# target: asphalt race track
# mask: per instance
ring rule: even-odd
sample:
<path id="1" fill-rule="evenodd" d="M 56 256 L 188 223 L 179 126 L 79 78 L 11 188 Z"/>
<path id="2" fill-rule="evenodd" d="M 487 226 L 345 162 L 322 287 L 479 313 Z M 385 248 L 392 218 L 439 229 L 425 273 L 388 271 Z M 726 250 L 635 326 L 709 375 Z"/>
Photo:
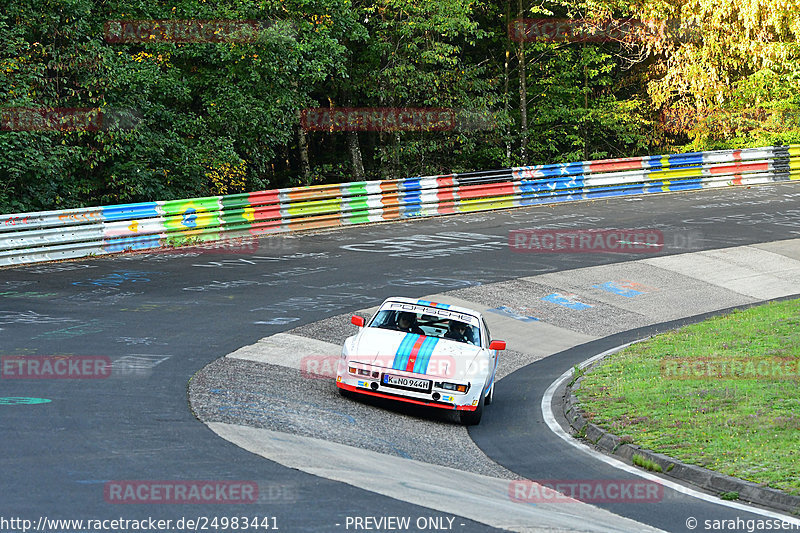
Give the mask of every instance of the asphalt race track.
<path id="1" fill-rule="evenodd" d="M 114 364 L 112 374 L 95 379 L 12 379 L 4 372 L 0 385 L 0 433 L 5 449 L 1 462 L 0 532 L 24 530 L 9 518 L 29 520 L 35 525 L 54 519 L 121 519 L 191 520 L 207 526 L 169 530 L 219 530 L 222 517 L 258 517 L 260 527 L 290 531 L 354 531 L 354 517 L 411 517 L 411 530 L 483 531 L 493 528 L 466 515 L 440 511 L 433 500 L 414 503 L 361 487 L 382 484 L 381 475 L 408 482 L 402 469 L 385 473 L 380 464 L 430 464 L 433 472 L 465 472 L 452 483 L 484 476 L 509 482 L 514 479 L 625 479 L 632 477 L 567 446 L 543 425 L 539 403 L 542 393 L 564 370 L 610 346 L 650 332 L 633 314 L 625 332 L 607 321 L 563 316 L 539 304 L 541 326 L 565 319 L 587 342 L 538 358 L 510 345 L 507 371 L 481 425 L 466 431 L 445 416 L 340 399 L 327 379 L 301 379 L 285 369 L 239 358 L 220 358 L 281 332 L 334 345 L 356 329 L 345 320 L 353 312 L 370 309 L 389 295 L 420 297 L 439 293 L 500 306 L 520 296 L 489 290 L 521 278 L 554 276 L 566 271 L 678 254 L 795 239 L 800 235 L 800 185 L 784 184 L 535 207 L 260 239 L 258 250 L 171 251 L 0 269 L 0 356 L 40 355 L 107 358 Z M 195 416 L 213 424 L 232 424 L 312 438 L 372 454 L 365 471 L 344 482 L 265 459 L 218 436 Z M 640 228 L 661 230 L 665 244 L 663 252 L 643 254 L 586 253 L 574 254 L 514 253 L 508 246 L 509 230 L 528 228 Z M 612 513 L 622 518 L 595 528 L 589 515 L 580 530 L 630 530 L 632 520 L 668 531 L 687 531 L 685 517 L 758 519 L 762 516 L 712 504 L 667 489 L 661 502 L 649 504 L 596 504 L 598 520 Z M 169 482 L 180 480 L 257 484 L 257 502 L 169 504 L 155 496 L 132 503 L 120 503 L 108 489 L 130 482 Z M 682 314 L 690 317 L 711 310 L 689 288 L 683 293 Z M 39 531 L 89 531 L 74 524 Z M 323 447 L 308 450 L 308 464 L 319 460 Z M 797 293 L 800 285 L 787 281 L 786 293 Z M 783 254 L 800 260 L 800 250 L 790 249 Z"/>

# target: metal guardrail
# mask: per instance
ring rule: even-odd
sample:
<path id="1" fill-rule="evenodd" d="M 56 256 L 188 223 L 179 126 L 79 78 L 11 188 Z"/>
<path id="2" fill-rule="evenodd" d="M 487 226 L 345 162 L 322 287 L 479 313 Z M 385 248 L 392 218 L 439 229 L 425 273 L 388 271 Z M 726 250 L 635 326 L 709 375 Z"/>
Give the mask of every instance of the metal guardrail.
<path id="1" fill-rule="evenodd" d="M 181 200 L 151 202 L 54 211 L 0 215 L 0 266 L 110 254 L 131 250 L 142 250 L 282 232 L 357 224 L 415 217 L 424 217 L 596 198 L 800 180 L 800 145 L 790 145 L 544 165 L 397 180 L 360 182 L 269 190 L 250 193 Z"/>

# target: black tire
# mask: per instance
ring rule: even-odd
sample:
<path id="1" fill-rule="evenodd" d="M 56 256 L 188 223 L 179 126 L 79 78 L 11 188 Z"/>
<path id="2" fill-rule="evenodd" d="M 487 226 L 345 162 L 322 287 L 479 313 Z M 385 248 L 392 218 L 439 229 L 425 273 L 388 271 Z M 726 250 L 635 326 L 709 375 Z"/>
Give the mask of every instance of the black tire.
<path id="1" fill-rule="evenodd" d="M 479 402 L 475 411 L 460 411 L 459 413 L 460 423 L 466 426 L 477 425 L 479 424 L 481 419 L 484 405 L 484 396 L 482 393 Z"/>
<path id="2" fill-rule="evenodd" d="M 495 383 L 493 382 L 488 393 L 485 398 L 485 405 L 491 405 L 491 404 L 493 400 L 494 387 Z"/>
<path id="3" fill-rule="evenodd" d="M 337 387 L 340 396 L 350 399 L 354 396 L 352 392 L 343 388 L 341 388 Z"/>

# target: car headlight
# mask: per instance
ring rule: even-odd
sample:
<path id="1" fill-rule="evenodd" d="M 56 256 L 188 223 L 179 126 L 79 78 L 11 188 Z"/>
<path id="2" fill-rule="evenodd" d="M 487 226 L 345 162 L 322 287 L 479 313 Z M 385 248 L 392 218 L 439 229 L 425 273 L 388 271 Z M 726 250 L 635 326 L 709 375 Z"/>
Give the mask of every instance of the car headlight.
<path id="1" fill-rule="evenodd" d="M 448 382 L 441 382 L 434 384 L 439 388 L 462 393 L 466 393 L 469 389 L 469 384 L 460 384 Z"/>
<path id="2" fill-rule="evenodd" d="M 377 379 L 380 375 L 378 371 L 374 371 L 369 369 L 361 368 L 354 366 L 349 366 L 348 369 L 349 373 L 358 376 L 364 376 L 370 378 Z"/>

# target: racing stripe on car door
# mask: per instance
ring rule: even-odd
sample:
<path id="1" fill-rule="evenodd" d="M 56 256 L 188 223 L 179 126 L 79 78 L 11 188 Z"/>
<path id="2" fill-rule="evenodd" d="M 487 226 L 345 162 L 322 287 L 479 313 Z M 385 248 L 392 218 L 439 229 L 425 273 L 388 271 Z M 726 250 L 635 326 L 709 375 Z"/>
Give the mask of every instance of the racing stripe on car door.
<path id="1" fill-rule="evenodd" d="M 426 374 L 430 359 L 435 347 L 439 340 L 437 337 L 427 337 L 417 356 L 416 361 L 413 367 L 413 372 L 417 373 Z"/>
<path id="2" fill-rule="evenodd" d="M 392 368 L 396 370 L 401 370 L 405 369 L 414 345 L 417 339 L 421 337 L 417 334 L 407 333 L 401 342 L 396 353 L 393 361 Z"/>
<path id="3" fill-rule="evenodd" d="M 420 336 L 415 342 L 412 348 L 406 365 L 405 370 L 410 372 L 413 371 L 416 361 L 419 355 L 421 349 L 428 339 L 428 337 L 424 336 Z"/>

